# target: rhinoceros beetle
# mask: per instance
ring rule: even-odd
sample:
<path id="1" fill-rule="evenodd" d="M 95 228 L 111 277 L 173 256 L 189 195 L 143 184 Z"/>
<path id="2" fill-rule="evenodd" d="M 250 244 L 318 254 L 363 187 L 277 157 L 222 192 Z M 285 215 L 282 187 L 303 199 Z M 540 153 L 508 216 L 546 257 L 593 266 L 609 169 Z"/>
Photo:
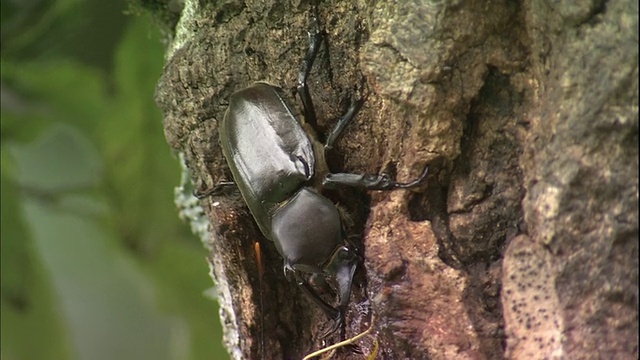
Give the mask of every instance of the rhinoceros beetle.
<path id="1" fill-rule="evenodd" d="M 297 92 L 302 101 L 305 123 L 301 122 L 296 113 L 285 99 L 282 89 L 264 82 L 257 82 L 231 95 L 228 109 L 219 127 L 220 144 L 234 180 L 263 235 L 274 243 L 277 250 L 284 260 L 284 271 L 289 280 L 294 279 L 304 292 L 335 322 L 326 335 L 333 333 L 344 323 L 344 316 L 349 300 L 353 278 L 360 259 L 353 247 L 346 239 L 343 221 L 336 205 L 322 194 L 323 188 L 345 185 L 372 190 L 408 189 L 420 185 L 427 176 L 427 166 L 418 179 L 409 183 L 397 183 L 387 174 L 373 175 L 330 173 L 325 160 L 325 151 L 331 148 L 348 123 L 353 119 L 363 103 L 363 99 L 356 100 L 339 120 L 323 142 L 318 139 L 313 128 L 317 125 L 315 109 L 307 86 L 307 80 L 323 38 L 314 18 L 315 29 L 309 33 L 309 48 L 302 65 L 298 80 Z M 335 307 L 326 302 L 309 283 L 305 274 L 312 276 L 322 275 L 336 279 L 339 305 Z"/>

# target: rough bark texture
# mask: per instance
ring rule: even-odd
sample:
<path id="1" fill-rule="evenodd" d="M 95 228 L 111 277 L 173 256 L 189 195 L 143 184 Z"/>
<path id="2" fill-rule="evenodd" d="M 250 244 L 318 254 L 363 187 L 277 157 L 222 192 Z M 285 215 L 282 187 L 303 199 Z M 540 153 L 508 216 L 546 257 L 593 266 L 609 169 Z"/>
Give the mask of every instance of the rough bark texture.
<path id="1" fill-rule="evenodd" d="M 354 215 L 350 233 L 360 234 L 364 263 L 358 273 L 347 318 L 347 336 L 356 335 L 374 321 L 374 333 L 358 344 L 366 355 L 378 344 L 377 359 L 638 358 L 638 5 L 634 0 L 573 2 L 569 1 L 324 1 L 319 4 L 320 19 L 328 36 L 311 76 L 311 90 L 323 130 L 328 130 L 363 86 L 368 98 L 354 125 L 350 126 L 329 162 L 333 170 L 373 173 L 391 170 L 401 181 L 415 178 L 426 163 L 432 167 L 428 185 L 414 191 L 360 193 L 347 190 L 336 197 Z M 306 50 L 310 7 L 307 1 L 221 1 L 212 4 L 187 0 L 167 53 L 167 66 L 158 86 L 157 100 L 165 115 L 165 132 L 169 145 L 183 153 L 194 183 L 202 189 L 231 178 L 217 142 L 217 122 L 223 118 L 230 93 L 260 79 L 284 87 L 292 104 L 299 104 L 294 92 L 300 61 Z M 211 221 L 212 272 L 220 291 L 225 341 L 233 358 L 295 359 L 322 346 L 320 335 L 329 324 L 325 318 L 282 273 L 282 262 L 273 246 L 263 239 L 237 193 L 203 199 L 202 205 Z M 261 241 L 265 271 L 261 285 L 253 242 Z M 359 356 L 340 352 L 339 359 Z"/>

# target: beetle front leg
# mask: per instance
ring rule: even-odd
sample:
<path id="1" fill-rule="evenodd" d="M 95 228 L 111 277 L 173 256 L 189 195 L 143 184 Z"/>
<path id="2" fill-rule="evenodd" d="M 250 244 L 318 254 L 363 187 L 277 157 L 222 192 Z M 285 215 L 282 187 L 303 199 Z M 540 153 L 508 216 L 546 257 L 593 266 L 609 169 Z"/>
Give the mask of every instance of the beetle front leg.
<path id="1" fill-rule="evenodd" d="M 322 309 L 325 314 L 336 322 L 337 326 L 334 324 L 331 331 L 327 335 L 334 332 L 338 328 L 341 323 L 341 319 L 342 315 L 341 311 L 330 305 L 320 297 L 320 296 L 303 277 L 300 272 L 294 269 L 289 268 L 289 271 L 292 271 L 294 275 L 297 284 L 303 291 L 316 305 Z"/>
<path id="2" fill-rule="evenodd" d="M 317 15 L 315 13 L 312 18 L 312 30 L 308 32 L 309 42 L 309 47 L 306 56 L 304 57 L 298 79 L 298 83 L 297 90 L 303 104 L 305 120 L 315 129 L 317 128 L 317 120 L 314 106 L 308 88 L 307 81 L 315 60 L 317 54 L 324 37 L 324 36 L 318 25 Z"/>
<path id="3" fill-rule="evenodd" d="M 364 188 L 368 190 L 383 190 L 408 189 L 416 187 L 422 184 L 426 178 L 428 171 L 428 166 L 426 166 L 420 176 L 415 180 L 408 183 L 399 183 L 393 180 L 389 174 L 383 173 L 378 175 L 368 174 L 357 174 L 343 173 L 327 174 L 323 180 L 323 186 L 330 188 L 334 188 L 339 185 Z"/>
<path id="4" fill-rule="evenodd" d="M 332 149 L 335 142 L 338 138 L 343 132 L 347 125 L 354 119 L 361 107 L 364 102 L 364 98 L 361 97 L 357 100 L 353 102 L 347 111 L 338 121 L 334 127 L 328 135 L 324 148 L 327 150 Z"/>

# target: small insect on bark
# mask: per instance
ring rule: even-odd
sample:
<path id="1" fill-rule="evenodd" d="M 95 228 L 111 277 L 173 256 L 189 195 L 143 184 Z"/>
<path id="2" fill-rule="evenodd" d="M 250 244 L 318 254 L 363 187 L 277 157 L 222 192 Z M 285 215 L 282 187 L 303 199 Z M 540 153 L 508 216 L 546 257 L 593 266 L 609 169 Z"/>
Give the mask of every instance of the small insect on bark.
<path id="1" fill-rule="evenodd" d="M 316 115 L 307 84 L 308 77 L 324 37 L 314 15 L 312 29 L 309 33 L 309 49 L 303 60 L 298 81 L 297 91 L 302 103 L 305 123 L 297 116 L 285 99 L 283 92 L 279 87 L 263 82 L 257 82 L 231 95 L 228 109 L 219 128 L 220 143 L 234 181 L 263 235 L 273 243 L 284 260 L 284 270 L 288 280 L 295 280 L 300 287 L 334 322 L 325 337 L 344 325 L 344 316 L 347 309 L 354 275 L 360 258 L 347 240 L 342 218 L 335 204 L 322 194 L 324 189 L 342 185 L 374 190 L 408 189 L 421 185 L 426 178 L 428 166 L 416 180 L 409 183 L 397 183 L 388 173 L 370 174 L 330 173 L 325 160 L 325 152 L 332 147 L 349 122 L 354 118 L 363 102 L 362 98 L 356 99 L 323 140 L 319 138 L 316 131 L 304 130 L 317 125 Z M 337 284 L 338 305 L 327 303 L 309 283 L 309 277 L 320 275 Z M 203 196 L 219 192 L 220 186 L 200 195 Z"/>

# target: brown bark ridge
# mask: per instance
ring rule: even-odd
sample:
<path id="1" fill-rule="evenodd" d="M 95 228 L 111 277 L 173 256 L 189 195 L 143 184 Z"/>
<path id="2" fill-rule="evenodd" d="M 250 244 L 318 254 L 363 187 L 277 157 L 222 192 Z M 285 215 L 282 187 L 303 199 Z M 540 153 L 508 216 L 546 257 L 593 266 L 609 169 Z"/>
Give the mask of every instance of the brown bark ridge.
<path id="1" fill-rule="evenodd" d="M 370 173 L 390 170 L 400 181 L 415 178 L 427 163 L 432 171 L 427 185 L 413 191 L 337 193 L 337 199 L 354 218 L 349 232 L 360 235 L 364 262 L 357 274 L 347 320 L 347 336 L 354 336 L 374 322 L 372 333 L 358 343 L 364 355 L 376 352 L 378 359 L 589 359 L 638 358 L 638 7 L 632 0 L 575 2 L 567 1 L 335 1 L 321 1 L 317 8 L 328 37 L 311 75 L 310 85 L 323 132 L 330 128 L 363 86 L 368 98 L 355 123 L 351 125 L 329 160 L 333 170 Z M 231 178 L 217 142 L 217 122 L 223 118 L 228 97 L 234 91 L 260 79 L 283 87 L 293 105 L 299 103 L 294 91 L 300 62 L 306 50 L 310 13 L 309 1 L 220 1 L 211 3 L 186 0 L 167 49 L 167 63 L 155 96 L 164 113 L 166 141 L 183 156 L 194 184 L 204 188 Z M 200 201 L 210 225 L 208 241 L 213 277 L 217 285 L 227 348 L 234 359 L 296 359 L 323 346 L 320 334 L 331 324 L 282 273 L 282 262 L 272 244 L 263 239 L 239 196 L 232 193 Z M 261 241 L 265 271 L 261 284 L 253 242 Z M 339 358 L 363 358 L 345 351 L 333 355 Z"/>

